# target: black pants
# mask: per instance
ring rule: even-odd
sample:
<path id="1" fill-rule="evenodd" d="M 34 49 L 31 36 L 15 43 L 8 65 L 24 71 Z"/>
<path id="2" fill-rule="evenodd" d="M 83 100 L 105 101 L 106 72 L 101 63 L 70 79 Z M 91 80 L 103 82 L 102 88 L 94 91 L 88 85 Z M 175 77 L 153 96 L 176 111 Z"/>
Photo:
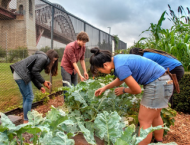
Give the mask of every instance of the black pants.
<path id="1" fill-rule="evenodd" d="M 184 74 L 184 70 L 183 66 L 177 66 L 179 67 L 175 67 L 172 71 L 171 69 L 170 73 L 175 74 L 176 74 L 176 75 L 178 82 L 180 81 Z M 169 101 L 171 104 L 171 108 L 173 108 L 173 95 L 172 95 Z"/>

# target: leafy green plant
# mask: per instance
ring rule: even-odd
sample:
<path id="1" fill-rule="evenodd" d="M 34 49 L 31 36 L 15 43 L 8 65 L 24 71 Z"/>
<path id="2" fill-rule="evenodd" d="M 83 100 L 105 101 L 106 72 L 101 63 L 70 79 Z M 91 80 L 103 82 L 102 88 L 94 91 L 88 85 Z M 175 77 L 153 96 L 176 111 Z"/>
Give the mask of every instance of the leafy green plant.
<path id="1" fill-rule="evenodd" d="M 162 14 L 157 24 L 155 24 L 151 23 L 151 26 L 146 30 L 141 33 L 141 34 L 147 32 L 147 31 L 151 32 L 151 33 L 150 37 L 143 37 L 136 43 L 132 47 L 149 48 L 151 48 L 165 51 L 166 52 L 173 55 L 180 61 L 181 61 L 186 71 L 190 70 L 190 62 L 189 64 L 190 56 L 190 23 L 189 19 L 185 16 L 177 17 L 169 5 L 170 16 L 165 10 Z M 173 24 L 173 26 L 169 29 L 163 29 L 161 24 L 165 21 L 166 17 L 165 19 L 166 13 L 168 18 Z M 182 10 L 181 6 L 177 8 L 182 15 Z M 183 19 L 189 20 L 185 22 L 184 22 Z"/>
<path id="2" fill-rule="evenodd" d="M 46 103 L 49 101 L 49 93 L 47 92 L 43 93 L 40 91 L 38 91 L 34 94 L 35 98 L 34 96 L 34 101 L 32 102 L 37 102 L 43 100 L 45 104 Z"/>
<path id="3" fill-rule="evenodd" d="M 6 50 L 1 47 L 0 48 L 0 57 L 3 57 L 1 58 L 6 57 Z"/>
<path id="4" fill-rule="evenodd" d="M 119 115 L 127 117 L 128 113 L 128 109 L 133 103 L 129 97 L 130 96 L 132 95 L 127 94 L 119 95 L 121 96 L 116 96 L 114 92 L 114 88 L 106 91 L 105 93 L 98 97 L 95 97 L 94 93 L 96 89 L 97 89 L 103 86 L 113 80 L 112 76 L 107 75 L 106 78 L 108 79 L 103 79 L 93 80 L 89 80 L 85 82 L 80 82 L 76 87 L 72 87 L 70 88 L 66 87 L 62 88 L 62 89 L 67 91 L 65 100 L 65 103 L 70 110 L 73 111 L 79 111 L 86 121 L 87 120 L 93 121 L 98 113 L 100 113 L 104 111 L 112 112 L 114 111 L 118 112 Z"/>
<path id="5" fill-rule="evenodd" d="M 10 49 L 8 53 L 8 61 L 11 63 L 15 61 L 21 60 L 27 57 L 28 57 L 28 49 L 25 47 L 19 47 L 15 49 Z"/>
<path id="6" fill-rule="evenodd" d="M 113 35 L 114 40 L 115 44 L 115 51 L 118 47 L 119 43 L 119 39 L 118 35 Z"/>
<path id="7" fill-rule="evenodd" d="M 94 139 L 94 133 L 99 137 L 105 141 L 105 145 L 113 145 L 111 144 L 120 145 L 136 145 L 144 139 L 151 132 L 155 130 L 163 129 L 167 129 L 169 128 L 159 126 L 155 127 L 151 127 L 145 130 L 141 129 L 140 136 L 137 138 L 135 133 L 134 135 L 135 127 L 136 126 L 132 125 L 126 127 L 120 116 L 115 112 L 111 112 L 109 113 L 105 111 L 97 115 L 94 122 L 85 122 L 78 112 L 73 112 L 69 115 L 59 109 L 53 108 L 48 112 L 46 117 L 43 118 L 41 114 L 36 111 L 28 112 L 29 123 L 16 126 L 10 121 L 8 117 L 1 113 L 1 119 L 2 123 L 0 126 L 0 144 L 12 144 L 16 145 L 20 144 L 21 145 L 26 144 L 22 136 L 22 134 L 26 132 L 34 136 L 29 140 L 35 145 L 51 145 L 55 144 L 58 145 L 60 144 L 73 145 L 76 143 L 70 138 L 81 132 L 83 133 L 85 138 L 87 142 L 94 145 L 96 143 Z M 176 145 L 174 142 L 169 145 Z M 122 129 L 125 127 L 125 130 Z"/>
<path id="8" fill-rule="evenodd" d="M 180 92 L 178 95 L 175 91 L 173 101 L 174 109 L 178 111 L 186 113 L 190 113 L 190 73 L 185 73 L 183 77 L 180 81 L 179 84 L 180 88 Z"/>
<path id="9" fill-rule="evenodd" d="M 167 125 L 165 126 L 170 127 L 172 125 L 174 125 L 175 119 L 174 118 L 177 114 L 177 112 L 171 108 L 169 107 L 167 108 L 163 108 L 161 111 L 161 116 L 163 120 L 163 122 Z M 169 130 L 164 130 L 164 135 L 166 135 L 168 131 Z"/>

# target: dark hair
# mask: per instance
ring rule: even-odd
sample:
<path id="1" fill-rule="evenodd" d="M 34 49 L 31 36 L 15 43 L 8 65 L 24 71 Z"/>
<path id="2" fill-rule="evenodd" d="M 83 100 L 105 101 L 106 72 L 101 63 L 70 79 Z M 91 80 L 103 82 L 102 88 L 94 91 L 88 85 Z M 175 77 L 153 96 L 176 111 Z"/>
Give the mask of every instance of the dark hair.
<path id="1" fill-rule="evenodd" d="M 90 62 L 91 66 L 90 67 L 90 71 L 94 74 L 98 73 L 97 72 L 96 68 L 103 68 L 103 64 L 106 62 L 111 62 L 112 55 L 110 51 L 105 50 L 101 50 L 97 47 L 94 48 L 93 47 L 90 51 L 92 52 L 90 53 L 94 53 L 90 58 Z"/>
<path id="2" fill-rule="evenodd" d="M 87 34 L 88 33 L 81 31 L 83 32 L 80 32 L 77 36 L 77 40 L 80 40 L 85 42 L 89 42 L 89 38 Z"/>
<path id="3" fill-rule="evenodd" d="M 56 76 L 57 74 L 58 66 L 58 58 L 59 58 L 58 54 L 55 50 L 51 49 L 47 51 L 46 54 L 50 60 L 50 62 L 45 68 L 45 73 L 47 74 L 51 73 L 49 72 L 51 71 L 52 76 Z M 53 64 L 53 59 L 56 58 L 57 58 L 57 59 Z"/>
<path id="4" fill-rule="evenodd" d="M 155 49 L 148 49 L 150 48 L 144 49 L 138 48 L 134 47 L 136 48 L 132 48 L 129 53 L 132 54 L 140 55 L 143 56 L 144 52 L 150 52 L 159 54 L 163 55 L 167 57 L 169 57 L 169 56 L 175 59 L 176 59 L 176 57 L 164 51 L 159 50 Z"/>
<path id="5" fill-rule="evenodd" d="M 129 54 L 134 54 L 143 56 L 143 52 L 144 53 L 142 49 L 140 48 L 132 48 L 129 52 Z"/>

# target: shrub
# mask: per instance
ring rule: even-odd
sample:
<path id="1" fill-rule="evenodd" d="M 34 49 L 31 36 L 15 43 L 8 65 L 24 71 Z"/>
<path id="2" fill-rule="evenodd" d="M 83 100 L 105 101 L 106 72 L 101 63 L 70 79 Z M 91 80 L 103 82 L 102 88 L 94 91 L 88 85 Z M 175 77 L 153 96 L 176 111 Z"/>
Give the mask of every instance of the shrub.
<path id="1" fill-rule="evenodd" d="M 6 50 L 0 47 L 0 57 L 3 57 L 1 58 L 6 57 Z"/>
<path id="2" fill-rule="evenodd" d="M 174 109 L 178 111 L 180 111 L 186 113 L 190 113 L 190 72 L 189 74 L 185 73 L 183 77 L 179 83 L 180 87 L 180 94 L 174 93 L 174 99 L 173 101 L 174 105 Z"/>
<path id="3" fill-rule="evenodd" d="M 21 60 L 27 57 L 28 57 L 28 49 L 25 47 L 18 47 L 17 49 L 13 49 L 9 50 L 9 56 L 8 61 L 11 63 L 15 61 L 16 58 L 16 61 Z"/>

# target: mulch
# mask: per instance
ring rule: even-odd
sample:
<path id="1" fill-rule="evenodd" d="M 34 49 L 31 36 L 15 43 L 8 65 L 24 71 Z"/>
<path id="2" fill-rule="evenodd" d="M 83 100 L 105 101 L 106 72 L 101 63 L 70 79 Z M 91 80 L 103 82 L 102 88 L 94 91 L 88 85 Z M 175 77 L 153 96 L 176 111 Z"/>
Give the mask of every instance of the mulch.
<path id="1" fill-rule="evenodd" d="M 190 114 L 186 114 L 178 112 L 175 118 L 175 121 L 174 126 L 172 126 L 171 125 L 170 130 L 164 138 L 163 141 L 164 139 L 163 143 L 175 142 L 179 145 L 190 145 Z M 55 97 L 55 98 L 48 101 L 48 103 L 37 107 L 37 108 L 31 110 L 35 110 L 43 114 L 43 118 L 46 114 L 49 110 L 50 110 L 52 105 L 55 107 L 63 106 L 64 104 L 64 100 L 62 94 L 61 96 Z M 23 117 L 23 113 L 20 113 L 16 115 Z M 29 137 L 27 133 L 26 135 L 22 135 L 25 137 Z"/>
<path id="2" fill-rule="evenodd" d="M 31 110 L 35 110 L 44 115 L 42 116 L 45 117 L 47 112 L 50 110 L 51 110 L 51 106 L 53 106 L 57 108 L 57 107 L 62 106 L 63 106 L 64 102 L 63 96 L 62 95 L 58 95 L 60 96 L 54 97 L 54 98 L 49 100 L 48 103 L 38 106 L 34 109 Z M 19 113 L 15 115 L 20 116 L 23 118 L 23 112 Z"/>
<path id="3" fill-rule="evenodd" d="M 179 145 L 190 145 L 190 114 L 178 113 L 180 112 L 178 112 L 175 118 L 175 122 L 173 127 L 172 125 L 170 128 L 170 130 L 164 138 L 164 143 L 172 142 L 176 142 Z"/>

